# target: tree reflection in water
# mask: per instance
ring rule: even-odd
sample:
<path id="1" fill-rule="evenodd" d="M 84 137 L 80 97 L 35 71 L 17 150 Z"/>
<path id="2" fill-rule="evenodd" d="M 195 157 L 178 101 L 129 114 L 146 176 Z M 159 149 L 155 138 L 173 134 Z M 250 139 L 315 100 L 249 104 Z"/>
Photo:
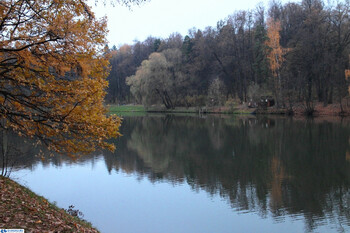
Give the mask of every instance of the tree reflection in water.
<path id="1" fill-rule="evenodd" d="M 349 121 L 339 119 L 333 120 L 325 119 L 307 120 L 303 119 L 283 118 L 212 116 L 201 118 L 194 116 L 157 115 L 140 117 L 125 117 L 121 131 L 124 136 L 114 141 L 117 147 L 115 153 L 105 152 L 83 157 L 77 161 L 83 163 L 97 156 L 103 156 L 108 170 L 121 170 L 125 173 L 135 173 L 154 182 L 161 180 L 176 184 L 187 183 L 195 190 L 202 189 L 212 195 L 217 194 L 228 200 L 233 209 L 251 212 L 258 212 L 263 218 L 270 213 L 280 222 L 284 216 L 305 216 L 309 231 L 325 220 L 349 224 L 350 220 L 350 213 L 348 208 L 350 204 L 350 163 L 349 159 L 350 149 L 349 140 L 350 132 Z M 42 160 L 34 155 L 38 152 L 30 144 L 18 143 L 22 140 L 14 137 L 9 141 L 15 145 L 23 145 L 21 157 L 16 157 L 21 165 L 32 166 Z M 43 161 L 43 163 L 53 163 L 59 166 L 63 161 L 74 162 L 63 156 L 54 156 Z"/>

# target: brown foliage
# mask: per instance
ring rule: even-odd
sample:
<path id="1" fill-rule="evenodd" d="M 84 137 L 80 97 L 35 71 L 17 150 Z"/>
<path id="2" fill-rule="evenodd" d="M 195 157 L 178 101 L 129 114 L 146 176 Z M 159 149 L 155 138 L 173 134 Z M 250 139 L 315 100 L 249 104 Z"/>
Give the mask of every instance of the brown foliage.
<path id="1" fill-rule="evenodd" d="M 51 204 L 45 199 L 37 196 L 29 190 L 21 186 L 7 178 L 0 177 L 0 228 L 25 229 L 25 232 L 89 232 L 94 233 L 98 231 L 87 225 L 87 223 L 71 216 L 62 209 L 57 208 Z"/>
<path id="2" fill-rule="evenodd" d="M 17 1 L 5 0 L 0 5 L 0 109 L 1 127 L 15 130 L 19 134 L 37 138 L 48 145 L 53 151 L 74 153 L 81 152 L 89 152 L 98 147 L 106 147 L 110 149 L 115 148 L 103 140 L 120 135 L 118 131 L 121 122 L 119 118 L 114 116 L 105 116 L 106 110 L 103 105 L 104 91 L 108 84 L 106 80 L 108 73 L 108 60 L 104 55 L 104 46 L 106 42 L 106 18 L 96 19 L 85 0 L 76 1 L 70 0 L 31 1 L 21 0 Z"/>

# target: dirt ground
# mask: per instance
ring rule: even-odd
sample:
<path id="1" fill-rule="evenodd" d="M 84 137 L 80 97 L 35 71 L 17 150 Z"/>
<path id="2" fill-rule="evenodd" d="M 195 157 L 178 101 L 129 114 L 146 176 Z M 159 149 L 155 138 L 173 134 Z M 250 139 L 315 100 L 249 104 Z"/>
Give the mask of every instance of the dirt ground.
<path id="1" fill-rule="evenodd" d="M 339 115 L 346 116 L 350 116 L 350 100 L 349 103 L 344 102 L 343 105 L 343 112 L 341 112 L 341 108 L 339 103 L 333 104 L 329 104 L 325 106 L 323 103 L 314 103 L 314 116 L 341 116 Z M 293 108 L 294 114 L 297 115 L 304 115 L 305 113 L 305 105 L 303 104 L 296 104 Z"/>
<path id="2" fill-rule="evenodd" d="M 98 233 L 96 229 L 92 228 L 90 224 L 70 215 L 64 210 L 57 207 L 51 204 L 45 199 L 42 197 L 38 196 L 26 188 L 9 179 L 4 177 L 0 177 L 0 229 L 24 229 L 26 233 L 31 232 L 39 233 L 46 232 L 75 232 Z"/>

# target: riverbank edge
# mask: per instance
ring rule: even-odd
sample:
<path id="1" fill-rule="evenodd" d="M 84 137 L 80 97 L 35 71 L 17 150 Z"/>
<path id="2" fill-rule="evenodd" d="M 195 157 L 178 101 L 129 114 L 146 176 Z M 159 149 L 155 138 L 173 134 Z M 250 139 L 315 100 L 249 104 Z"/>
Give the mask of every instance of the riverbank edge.
<path id="1" fill-rule="evenodd" d="M 270 107 L 265 109 L 251 108 L 246 107 L 248 106 L 241 105 L 234 107 L 190 107 L 188 108 L 184 107 L 180 107 L 173 109 L 167 109 L 163 107 L 159 106 L 154 106 L 146 108 L 141 105 L 107 105 L 108 110 L 109 108 L 109 113 L 125 115 L 132 114 L 130 115 L 152 113 L 167 113 L 200 114 L 220 114 L 243 115 L 287 115 L 306 116 L 311 114 L 307 114 L 303 105 L 300 104 L 293 107 L 293 112 L 288 109 L 279 109 L 274 107 Z M 325 106 L 321 102 L 314 105 L 314 110 L 311 115 L 315 117 L 322 116 L 336 116 L 345 117 L 350 116 L 350 108 L 346 107 L 343 107 L 343 113 L 341 110 L 339 104 L 332 104 Z"/>
<path id="2" fill-rule="evenodd" d="M 99 231 L 92 226 L 91 223 L 68 214 L 65 210 L 60 208 L 53 204 L 43 197 L 36 194 L 29 189 L 23 186 L 11 179 L 6 177 L 0 176 L 0 229 L 23 229 L 27 232 L 75 232 L 98 233 Z"/>

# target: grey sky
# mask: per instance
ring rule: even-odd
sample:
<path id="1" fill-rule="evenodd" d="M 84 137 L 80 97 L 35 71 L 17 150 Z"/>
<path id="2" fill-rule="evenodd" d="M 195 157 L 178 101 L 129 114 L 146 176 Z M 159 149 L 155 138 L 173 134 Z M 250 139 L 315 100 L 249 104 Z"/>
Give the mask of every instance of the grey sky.
<path id="1" fill-rule="evenodd" d="M 93 3 L 93 10 L 99 18 L 107 14 L 108 20 L 109 33 L 108 38 L 110 45 L 120 45 L 126 43 L 132 44 L 135 39 L 143 41 L 150 35 L 157 37 L 166 38 L 172 33 L 178 32 L 185 36 L 189 29 L 194 27 L 199 29 L 203 29 L 208 26 L 216 26 L 217 21 L 224 19 L 229 15 L 239 10 L 244 10 L 253 9 L 260 2 L 267 6 L 270 0 L 242 0 L 238 1 L 230 0 L 152 0 L 149 2 L 145 3 L 140 6 L 134 6 L 131 11 L 126 7 L 118 5 L 114 7 L 108 5 L 104 6 L 100 2 L 96 7 Z"/>

